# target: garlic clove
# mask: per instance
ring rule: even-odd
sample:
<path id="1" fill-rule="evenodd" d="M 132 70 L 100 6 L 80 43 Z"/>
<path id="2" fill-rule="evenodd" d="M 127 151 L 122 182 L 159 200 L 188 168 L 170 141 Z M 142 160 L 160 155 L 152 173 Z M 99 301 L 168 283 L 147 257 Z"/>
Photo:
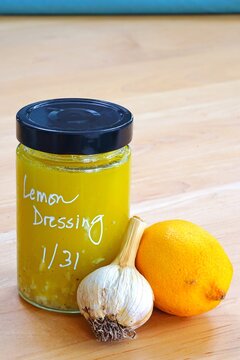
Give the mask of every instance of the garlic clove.
<path id="1" fill-rule="evenodd" d="M 83 279 L 79 286 L 77 294 L 77 299 L 80 311 L 89 322 L 94 333 L 98 340 L 103 341 L 112 341 L 135 337 L 135 329 L 142 325 L 148 320 L 152 313 L 153 307 L 153 292 L 148 282 L 137 270 L 134 265 L 137 250 L 141 237 L 146 225 L 143 221 L 135 217 L 130 220 L 129 226 L 126 233 L 124 245 L 122 251 L 112 264 L 103 267 L 96 270 Z"/>

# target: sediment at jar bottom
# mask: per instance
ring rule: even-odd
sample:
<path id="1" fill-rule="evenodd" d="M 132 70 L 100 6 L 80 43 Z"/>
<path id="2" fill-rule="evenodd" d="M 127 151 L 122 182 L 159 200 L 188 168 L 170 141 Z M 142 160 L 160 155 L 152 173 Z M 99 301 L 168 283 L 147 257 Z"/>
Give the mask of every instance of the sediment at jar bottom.
<path id="1" fill-rule="evenodd" d="M 33 298 L 34 299 L 29 298 L 19 289 L 18 288 L 18 293 L 21 298 L 30 304 L 38 308 L 49 311 L 54 312 L 70 314 L 79 314 L 80 312 L 78 308 L 74 307 L 68 308 L 63 306 L 63 307 L 59 306 L 57 307 L 55 303 L 51 303 L 44 301 L 41 302 L 37 297 L 37 300 Z"/>

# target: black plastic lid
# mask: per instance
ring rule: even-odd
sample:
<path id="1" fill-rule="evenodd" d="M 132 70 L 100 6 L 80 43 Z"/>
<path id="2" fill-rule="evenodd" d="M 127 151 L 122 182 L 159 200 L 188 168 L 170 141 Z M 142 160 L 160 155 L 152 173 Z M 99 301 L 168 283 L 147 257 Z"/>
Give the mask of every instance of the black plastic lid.
<path id="1" fill-rule="evenodd" d="M 31 148 L 44 152 L 59 154 L 94 154 L 112 151 L 120 148 L 128 144 L 132 138 L 132 127 L 133 117 L 130 111 L 120 105 L 100 100 L 73 98 L 65 98 L 42 101 L 30 104 L 22 108 L 17 114 L 17 138 L 19 142 Z"/>

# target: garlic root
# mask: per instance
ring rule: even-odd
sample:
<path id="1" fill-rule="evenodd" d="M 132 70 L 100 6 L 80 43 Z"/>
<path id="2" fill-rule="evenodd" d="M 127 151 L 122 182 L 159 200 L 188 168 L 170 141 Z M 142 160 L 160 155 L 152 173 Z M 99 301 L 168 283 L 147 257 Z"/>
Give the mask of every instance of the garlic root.
<path id="1" fill-rule="evenodd" d="M 135 329 L 141 326 L 148 320 L 152 313 L 153 307 L 153 293 L 149 284 L 143 276 L 139 273 L 135 267 L 135 258 L 142 235 L 146 227 L 145 223 L 137 217 L 132 217 L 129 222 L 129 225 L 125 234 L 123 243 L 123 247 L 120 253 L 110 265 L 102 267 L 96 270 L 83 279 L 78 288 L 77 297 L 78 305 L 81 313 L 89 323 L 96 338 L 100 341 L 110 341 L 121 340 L 126 338 L 131 339 L 135 337 Z"/>
<path id="2" fill-rule="evenodd" d="M 125 327 L 119 324 L 116 320 L 111 320 L 106 315 L 103 319 L 99 318 L 94 320 L 90 318 L 89 317 L 88 321 L 94 334 L 98 341 L 105 342 L 120 340 L 125 339 L 134 339 L 136 335 L 136 331 L 128 327 Z"/>

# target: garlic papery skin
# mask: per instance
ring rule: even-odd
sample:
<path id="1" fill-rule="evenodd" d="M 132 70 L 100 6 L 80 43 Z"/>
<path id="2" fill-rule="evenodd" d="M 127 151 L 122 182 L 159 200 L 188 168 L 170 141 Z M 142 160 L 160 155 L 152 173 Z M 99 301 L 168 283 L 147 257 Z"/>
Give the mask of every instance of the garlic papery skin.
<path id="1" fill-rule="evenodd" d="M 89 274 L 81 283 L 78 292 L 78 303 L 81 312 L 88 320 L 90 316 L 93 319 L 103 318 L 106 316 L 112 320 L 116 320 L 120 325 L 134 329 L 142 325 L 151 315 L 153 306 L 153 296 L 151 287 L 145 279 L 136 269 L 128 267 L 123 268 L 119 265 L 111 264 L 111 265 L 103 267 Z"/>
<path id="2" fill-rule="evenodd" d="M 78 288 L 77 297 L 78 304 L 80 311 L 89 322 L 96 337 L 101 341 L 109 341 L 120 340 L 124 338 L 134 338 L 136 334 L 134 330 L 142 325 L 148 320 L 152 313 L 153 307 L 153 292 L 147 280 L 139 273 L 135 267 L 135 259 L 140 240 L 146 225 L 141 219 L 134 217 L 129 221 L 129 226 L 125 235 L 124 245 L 120 253 L 112 264 L 103 267 L 96 270 L 83 279 Z"/>

